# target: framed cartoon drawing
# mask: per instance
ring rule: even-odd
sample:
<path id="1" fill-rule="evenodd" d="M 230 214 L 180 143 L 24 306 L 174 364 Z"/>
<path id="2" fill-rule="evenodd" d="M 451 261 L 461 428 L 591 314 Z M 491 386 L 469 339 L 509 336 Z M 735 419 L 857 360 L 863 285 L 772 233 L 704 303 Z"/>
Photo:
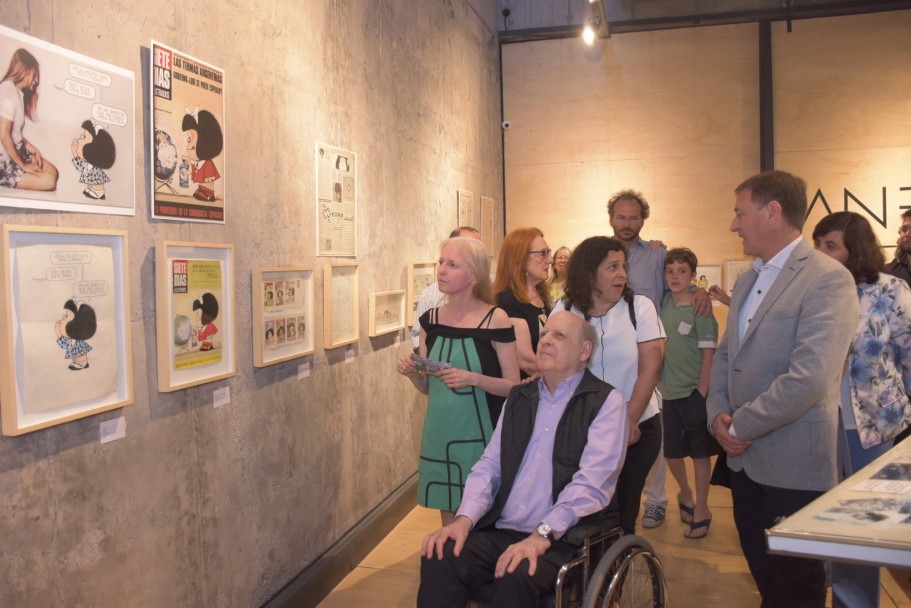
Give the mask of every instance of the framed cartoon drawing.
<path id="1" fill-rule="evenodd" d="M 315 142 L 317 197 L 316 204 L 317 256 L 341 256 L 356 257 L 357 217 L 357 154 L 352 151 L 339 148 L 320 142 Z"/>
<path id="2" fill-rule="evenodd" d="M 436 261 L 409 262 L 408 269 L 407 298 L 408 307 L 407 324 L 412 327 L 415 322 L 415 312 L 422 293 L 428 287 L 436 281 Z"/>
<path id="3" fill-rule="evenodd" d="M 745 259 L 741 260 L 728 260 L 725 262 L 724 277 L 724 290 L 727 295 L 731 296 L 736 280 L 745 272 L 751 269 L 754 263 L 754 259 Z"/>
<path id="4" fill-rule="evenodd" d="M 0 391 L 3 434 L 12 437 L 133 403 L 132 365 L 130 340 L 127 235 L 125 231 L 116 231 L 3 225 L 3 272 L 0 300 L 4 313 L 0 329 Z"/>
<path id="5" fill-rule="evenodd" d="M 236 346 L 234 320 L 234 282 L 233 245 L 166 241 L 156 245 L 156 297 L 157 319 L 158 386 L 160 392 L 170 392 L 233 376 L 236 372 Z"/>
<path id="6" fill-rule="evenodd" d="M 339 347 L 356 342 L 359 337 L 358 292 L 358 263 L 325 263 L 324 268 L 324 322 L 323 330 L 324 336 L 324 348 L 329 349 Z"/>
<path id="7" fill-rule="evenodd" d="M 494 208 L 494 199 L 490 197 L 480 196 L 480 226 L 478 226 L 481 234 L 481 239 L 489 256 L 493 257 L 498 253 L 495 249 L 496 244 L 494 228 L 495 227 Z"/>
<path id="8" fill-rule="evenodd" d="M 397 290 L 370 294 L 369 305 L 369 337 L 375 337 L 405 328 L 405 290 Z"/>
<path id="9" fill-rule="evenodd" d="M 254 268 L 252 282 L 254 360 L 255 367 L 263 367 L 314 353 L 313 268 L 297 267 Z"/>
<path id="10" fill-rule="evenodd" d="M 474 226 L 473 219 L 472 196 L 471 192 L 460 188 L 458 191 L 457 203 L 458 211 L 458 226 Z"/>
<path id="11" fill-rule="evenodd" d="M 698 287 L 706 290 L 712 285 L 723 286 L 722 277 L 722 270 L 720 265 L 697 265 L 696 273 L 692 283 Z M 721 302 L 713 299 L 712 306 L 721 306 Z"/>

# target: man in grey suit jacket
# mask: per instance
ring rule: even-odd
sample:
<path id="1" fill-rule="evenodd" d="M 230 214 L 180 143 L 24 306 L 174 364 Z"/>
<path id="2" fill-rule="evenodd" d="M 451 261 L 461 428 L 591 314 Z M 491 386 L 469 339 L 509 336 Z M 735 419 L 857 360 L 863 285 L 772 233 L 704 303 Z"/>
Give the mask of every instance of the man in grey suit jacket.
<path id="1" fill-rule="evenodd" d="M 730 229 L 741 237 L 745 254 L 758 257 L 753 268 L 738 279 L 733 292 L 727 329 L 714 357 L 707 406 L 710 430 L 727 453 L 735 520 L 743 551 L 762 598 L 762 607 L 824 606 L 826 591 L 822 561 L 771 555 L 766 550 L 764 530 L 834 486 L 839 478 L 837 449 L 841 374 L 849 347 L 856 335 L 859 312 L 854 280 L 840 263 L 812 249 L 800 234 L 807 214 L 806 184 L 802 179 L 778 170 L 754 176 L 736 188 L 735 218 Z"/>

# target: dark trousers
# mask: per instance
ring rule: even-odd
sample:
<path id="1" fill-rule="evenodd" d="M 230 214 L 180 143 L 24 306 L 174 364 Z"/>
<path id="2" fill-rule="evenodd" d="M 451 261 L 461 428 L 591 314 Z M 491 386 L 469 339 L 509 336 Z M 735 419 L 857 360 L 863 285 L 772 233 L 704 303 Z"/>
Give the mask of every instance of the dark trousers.
<path id="1" fill-rule="evenodd" d="M 663 435 L 660 413 L 638 424 L 641 435 L 638 441 L 628 447 L 626 457 L 618 479 L 616 491 L 616 502 L 620 517 L 619 525 L 627 535 L 635 533 L 635 527 L 639 512 L 641 496 L 649 471 L 656 460 L 661 448 Z"/>
<path id="2" fill-rule="evenodd" d="M 552 592 L 556 574 L 562 564 L 571 559 L 577 548 L 564 541 L 558 541 L 542 556 L 538 557 L 535 575 L 530 577 L 528 573 L 528 561 L 524 560 L 514 572 L 499 579 L 494 578 L 495 565 L 500 556 L 509 546 L 526 538 L 529 533 L 489 528 L 471 531 L 458 558 L 453 555 L 454 541 L 450 540 L 444 546 L 443 559 L 421 557 L 421 579 L 417 599 L 417 608 L 465 608 L 469 599 L 481 601 L 491 608 L 536 608 L 543 594 Z"/>
<path id="3" fill-rule="evenodd" d="M 761 608 L 824 608 L 826 598 L 826 578 L 823 561 L 772 554 L 768 553 L 764 530 L 772 527 L 781 519 L 792 514 L 822 494 L 824 492 L 786 489 L 760 484 L 751 479 L 744 471 L 730 471 L 730 476 L 734 518 L 743 552 L 762 599 Z"/>

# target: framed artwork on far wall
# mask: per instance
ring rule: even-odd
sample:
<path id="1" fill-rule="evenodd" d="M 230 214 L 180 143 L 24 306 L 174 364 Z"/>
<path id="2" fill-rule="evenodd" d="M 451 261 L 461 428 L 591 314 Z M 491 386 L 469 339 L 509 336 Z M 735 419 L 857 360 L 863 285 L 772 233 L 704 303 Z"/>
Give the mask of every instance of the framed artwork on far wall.
<path id="1" fill-rule="evenodd" d="M 494 257 L 498 254 L 495 249 L 496 243 L 495 236 L 494 199 L 490 197 L 480 196 L 480 226 L 477 226 L 480 232 L 482 241 L 489 256 Z"/>
<path id="2" fill-rule="evenodd" d="M 127 232 L 119 231 L 4 225 L 0 298 L 3 320 L 0 324 L 0 402 L 3 434 L 13 437 L 134 403 L 129 314 L 128 253 Z"/>
<path id="3" fill-rule="evenodd" d="M 415 261 L 408 264 L 407 301 L 408 312 L 407 317 L 407 325 L 412 326 L 416 323 L 415 312 L 420 298 L 425 289 L 435 282 L 437 261 Z"/>
<path id="4" fill-rule="evenodd" d="M 263 367 L 314 353 L 313 269 L 304 267 L 274 267 L 254 269 L 252 281 L 254 363 L 255 367 Z"/>
<path id="5" fill-rule="evenodd" d="M 472 193 L 464 189 L 459 189 L 458 192 L 457 204 L 458 210 L 458 226 L 469 226 L 474 227 L 473 219 L 474 221 L 472 206 Z"/>
<path id="6" fill-rule="evenodd" d="M 374 337 L 400 330 L 405 327 L 405 290 L 370 293 L 369 306 L 369 336 Z"/>
<path id="7" fill-rule="evenodd" d="M 728 260 L 725 262 L 724 277 L 724 289 L 726 294 L 730 297 L 737 279 L 745 272 L 751 269 L 754 263 L 754 259 L 744 259 L 740 260 Z"/>
<path id="8" fill-rule="evenodd" d="M 722 269 L 720 265 L 697 265 L 696 273 L 692 283 L 698 287 L 706 290 L 712 285 L 717 285 L 723 288 L 722 275 Z M 719 306 L 722 304 L 718 301 L 713 299 L 712 302 L 713 306 Z"/>
<path id="9" fill-rule="evenodd" d="M 324 286 L 324 304 L 323 319 L 324 349 L 336 348 L 356 342 L 359 338 L 359 313 L 358 298 L 359 292 L 358 279 L 359 265 L 355 263 L 335 263 L 327 262 L 324 266 L 323 278 Z"/>
<path id="10" fill-rule="evenodd" d="M 158 386 L 159 392 L 171 392 L 234 376 L 236 372 L 236 346 L 234 312 L 234 250 L 232 244 L 163 241 L 156 246 L 156 298 L 157 320 Z"/>

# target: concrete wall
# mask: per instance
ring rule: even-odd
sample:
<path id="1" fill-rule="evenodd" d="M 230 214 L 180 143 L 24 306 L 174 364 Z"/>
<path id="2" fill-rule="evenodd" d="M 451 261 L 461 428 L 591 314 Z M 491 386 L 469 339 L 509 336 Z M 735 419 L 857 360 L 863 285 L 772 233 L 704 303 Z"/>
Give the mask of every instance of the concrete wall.
<path id="1" fill-rule="evenodd" d="M 130 309 L 135 405 L 15 438 L 0 437 L 0 605 L 8 607 L 93 606 L 260 606 L 415 471 L 424 404 L 407 381 L 394 374 L 394 361 L 411 347 L 404 333 L 368 339 L 366 309 L 369 293 L 405 287 L 407 262 L 436 257 L 438 243 L 457 222 L 456 192 L 459 187 L 473 191 L 477 215 L 481 193 L 496 199 L 497 229 L 502 234 L 502 172 L 496 8 L 494 0 L 307 0 L 231 0 L 221 3 L 175 1 L 3 0 L 0 24 L 136 72 L 137 117 L 148 114 L 147 87 L 143 82 L 152 37 L 226 70 L 227 223 L 223 226 L 149 220 L 144 122 L 135 124 L 137 185 L 135 218 L 0 208 L 2 223 L 124 229 L 129 232 Z M 159 239 L 234 242 L 237 292 L 237 377 L 165 395 L 157 391 L 154 245 Z M 321 259 L 315 258 L 314 140 L 358 152 L 361 338 L 352 348 L 354 361 L 345 363 L 345 349 L 321 349 Z M 251 269 L 284 265 L 316 266 L 317 352 L 311 357 L 261 369 L 252 367 Z M 98 423 L 125 415 L 127 438 L 100 446 Z M 213 390 L 230 386 L 232 403 L 214 410 Z M 297 365 L 312 361 L 311 377 L 298 381 Z"/>

